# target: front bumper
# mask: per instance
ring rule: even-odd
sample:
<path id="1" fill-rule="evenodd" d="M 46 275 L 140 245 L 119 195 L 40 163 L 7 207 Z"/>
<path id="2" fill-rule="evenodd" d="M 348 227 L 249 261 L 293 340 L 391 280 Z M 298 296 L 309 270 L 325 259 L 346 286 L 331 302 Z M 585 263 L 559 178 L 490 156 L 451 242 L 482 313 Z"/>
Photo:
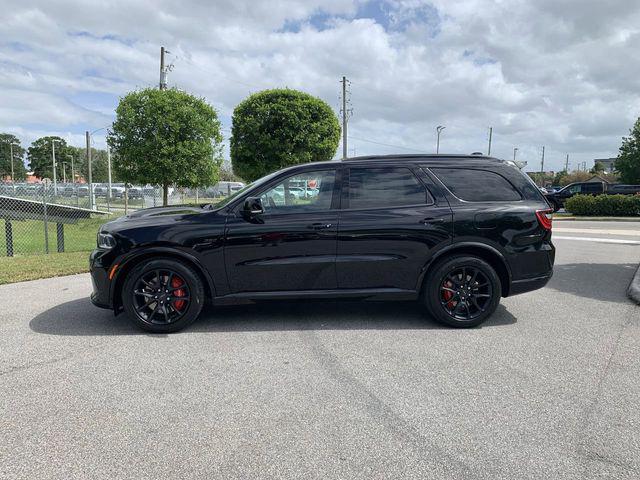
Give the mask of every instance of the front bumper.
<path id="1" fill-rule="evenodd" d="M 109 252 L 99 249 L 95 249 L 90 255 L 89 261 L 90 265 L 90 275 L 91 275 L 93 291 L 90 297 L 92 303 L 96 306 L 102 308 L 111 309 L 113 308 L 110 295 L 109 265 L 105 265 L 104 259 L 103 257 Z"/>

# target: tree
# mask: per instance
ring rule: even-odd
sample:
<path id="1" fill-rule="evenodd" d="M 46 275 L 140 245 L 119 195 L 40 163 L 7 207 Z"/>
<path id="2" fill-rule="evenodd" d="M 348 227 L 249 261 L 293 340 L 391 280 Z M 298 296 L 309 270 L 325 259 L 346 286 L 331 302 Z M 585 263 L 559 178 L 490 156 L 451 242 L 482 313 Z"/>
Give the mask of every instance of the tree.
<path id="1" fill-rule="evenodd" d="M 20 180 L 24 180 L 26 176 L 26 169 L 23 160 L 26 150 L 21 146 L 20 141 L 16 136 L 8 133 L 0 133 L 0 179 L 11 176 L 12 172 L 12 166 L 11 151 L 13 151 L 13 173 L 15 177 L 11 181 Z M 14 143 L 13 147 L 10 146 Z"/>
<path id="2" fill-rule="evenodd" d="M 82 178 L 87 182 L 89 177 L 88 172 L 88 165 L 86 157 L 86 148 L 69 146 L 66 150 L 64 159 L 59 157 L 59 164 L 63 159 L 66 164 L 65 168 L 67 177 L 70 181 L 72 177 L 71 168 L 71 157 L 73 157 L 73 166 L 75 175 Z M 108 155 L 106 150 L 92 148 L 92 182 L 99 183 L 106 183 L 108 180 Z M 117 182 L 120 180 L 116 172 L 112 171 L 112 181 Z M 57 176 L 61 177 L 61 173 Z"/>
<path id="3" fill-rule="evenodd" d="M 56 155 L 56 173 L 57 179 L 62 179 L 62 171 L 61 162 L 66 154 L 67 146 L 66 141 L 60 137 L 56 136 L 45 136 L 34 141 L 28 149 L 28 160 L 30 168 L 38 178 L 48 178 L 53 180 L 53 149 L 52 142 L 56 141 L 55 149 Z M 58 172 L 58 166 L 60 166 L 60 170 Z"/>
<path id="4" fill-rule="evenodd" d="M 160 185 L 163 189 L 163 204 L 167 206 L 169 185 L 193 188 L 216 183 L 221 162 L 222 138 L 219 121 L 215 110 L 203 100 L 177 89 L 159 90 L 149 88 L 129 93 L 122 98 L 116 110 L 116 120 L 108 137 L 108 143 L 112 150 L 112 168 L 121 180 L 130 183 Z"/>
<path id="5" fill-rule="evenodd" d="M 330 160 L 334 155 L 338 146 L 340 137 L 340 126 L 337 118 L 329 105 L 323 101 L 306 93 L 289 89 L 274 89 L 253 94 L 239 104 L 234 111 L 232 121 L 232 134 L 230 148 L 233 169 L 236 174 L 248 181 L 252 181 L 274 171 L 287 166 L 315 161 Z"/>
<path id="6" fill-rule="evenodd" d="M 620 182 L 630 184 L 640 184 L 640 118 L 638 118 L 630 132 L 629 137 L 624 137 L 619 152 L 615 166 L 620 175 Z"/>
<path id="7" fill-rule="evenodd" d="M 605 168 L 603 164 L 600 162 L 595 162 L 594 166 L 590 169 L 590 173 L 595 174 L 600 174 L 605 172 Z"/>

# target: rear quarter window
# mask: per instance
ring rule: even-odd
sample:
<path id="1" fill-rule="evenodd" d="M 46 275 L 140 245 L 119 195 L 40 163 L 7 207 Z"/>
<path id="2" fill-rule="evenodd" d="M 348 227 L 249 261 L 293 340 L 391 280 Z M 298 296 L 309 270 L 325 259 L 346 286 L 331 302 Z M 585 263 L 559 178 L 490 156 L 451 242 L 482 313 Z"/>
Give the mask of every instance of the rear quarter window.
<path id="1" fill-rule="evenodd" d="M 452 168 L 431 168 L 431 170 L 453 195 L 464 201 L 473 202 L 501 201 L 505 202 L 522 200 L 522 196 L 514 186 L 505 178 L 497 173 L 486 170 L 474 169 Z"/>

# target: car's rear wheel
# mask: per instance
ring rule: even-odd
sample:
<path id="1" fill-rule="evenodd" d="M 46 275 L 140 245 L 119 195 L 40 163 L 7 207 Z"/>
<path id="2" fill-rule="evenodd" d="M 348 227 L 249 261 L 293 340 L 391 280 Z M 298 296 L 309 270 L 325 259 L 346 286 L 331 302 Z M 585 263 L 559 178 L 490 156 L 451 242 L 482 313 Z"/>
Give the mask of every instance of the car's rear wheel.
<path id="1" fill-rule="evenodd" d="M 478 257 L 466 255 L 456 255 L 439 261 L 429 272 L 423 287 L 423 300 L 427 308 L 436 320 L 447 325 L 457 327 L 473 327 L 479 325 L 492 315 L 499 303 L 501 296 L 501 282 L 494 268 L 484 260 Z"/>
<path id="2" fill-rule="evenodd" d="M 167 333 L 179 331 L 195 321 L 201 312 L 204 301 L 204 290 L 202 282 L 197 273 L 190 267 L 181 262 L 170 259 L 156 259 L 141 263 L 133 268 L 127 275 L 122 291 L 122 301 L 124 309 L 131 320 L 142 329 L 156 333 Z"/>

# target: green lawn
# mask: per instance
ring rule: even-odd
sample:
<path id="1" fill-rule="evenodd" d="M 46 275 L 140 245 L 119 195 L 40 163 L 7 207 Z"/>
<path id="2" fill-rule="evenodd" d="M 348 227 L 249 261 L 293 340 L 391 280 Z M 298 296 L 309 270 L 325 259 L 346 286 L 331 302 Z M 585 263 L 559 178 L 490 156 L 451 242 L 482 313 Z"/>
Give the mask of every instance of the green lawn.
<path id="1" fill-rule="evenodd" d="M 37 255 L 10 257 L 0 257 L 0 284 L 4 284 L 36 279 L 81 273 L 89 271 L 89 251 L 80 251 L 82 252 L 58 253 L 46 255 Z"/>
<path id="2" fill-rule="evenodd" d="M 43 221 L 27 220 L 29 221 L 12 221 L 14 251 L 15 256 L 41 254 L 45 253 L 45 230 Z M 103 217 L 79 220 L 77 224 L 68 224 L 64 225 L 65 252 L 89 251 L 95 248 L 97 231 L 102 224 L 108 221 L 111 217 L 105 216 Z M 49 253 L 57 252 L 56 233 L 56 224 L 49 221 L 47 230 L 49 239 Z M 0 238 L 0 255 L 6 256 L 6 241 L 4 233 Z"/>

